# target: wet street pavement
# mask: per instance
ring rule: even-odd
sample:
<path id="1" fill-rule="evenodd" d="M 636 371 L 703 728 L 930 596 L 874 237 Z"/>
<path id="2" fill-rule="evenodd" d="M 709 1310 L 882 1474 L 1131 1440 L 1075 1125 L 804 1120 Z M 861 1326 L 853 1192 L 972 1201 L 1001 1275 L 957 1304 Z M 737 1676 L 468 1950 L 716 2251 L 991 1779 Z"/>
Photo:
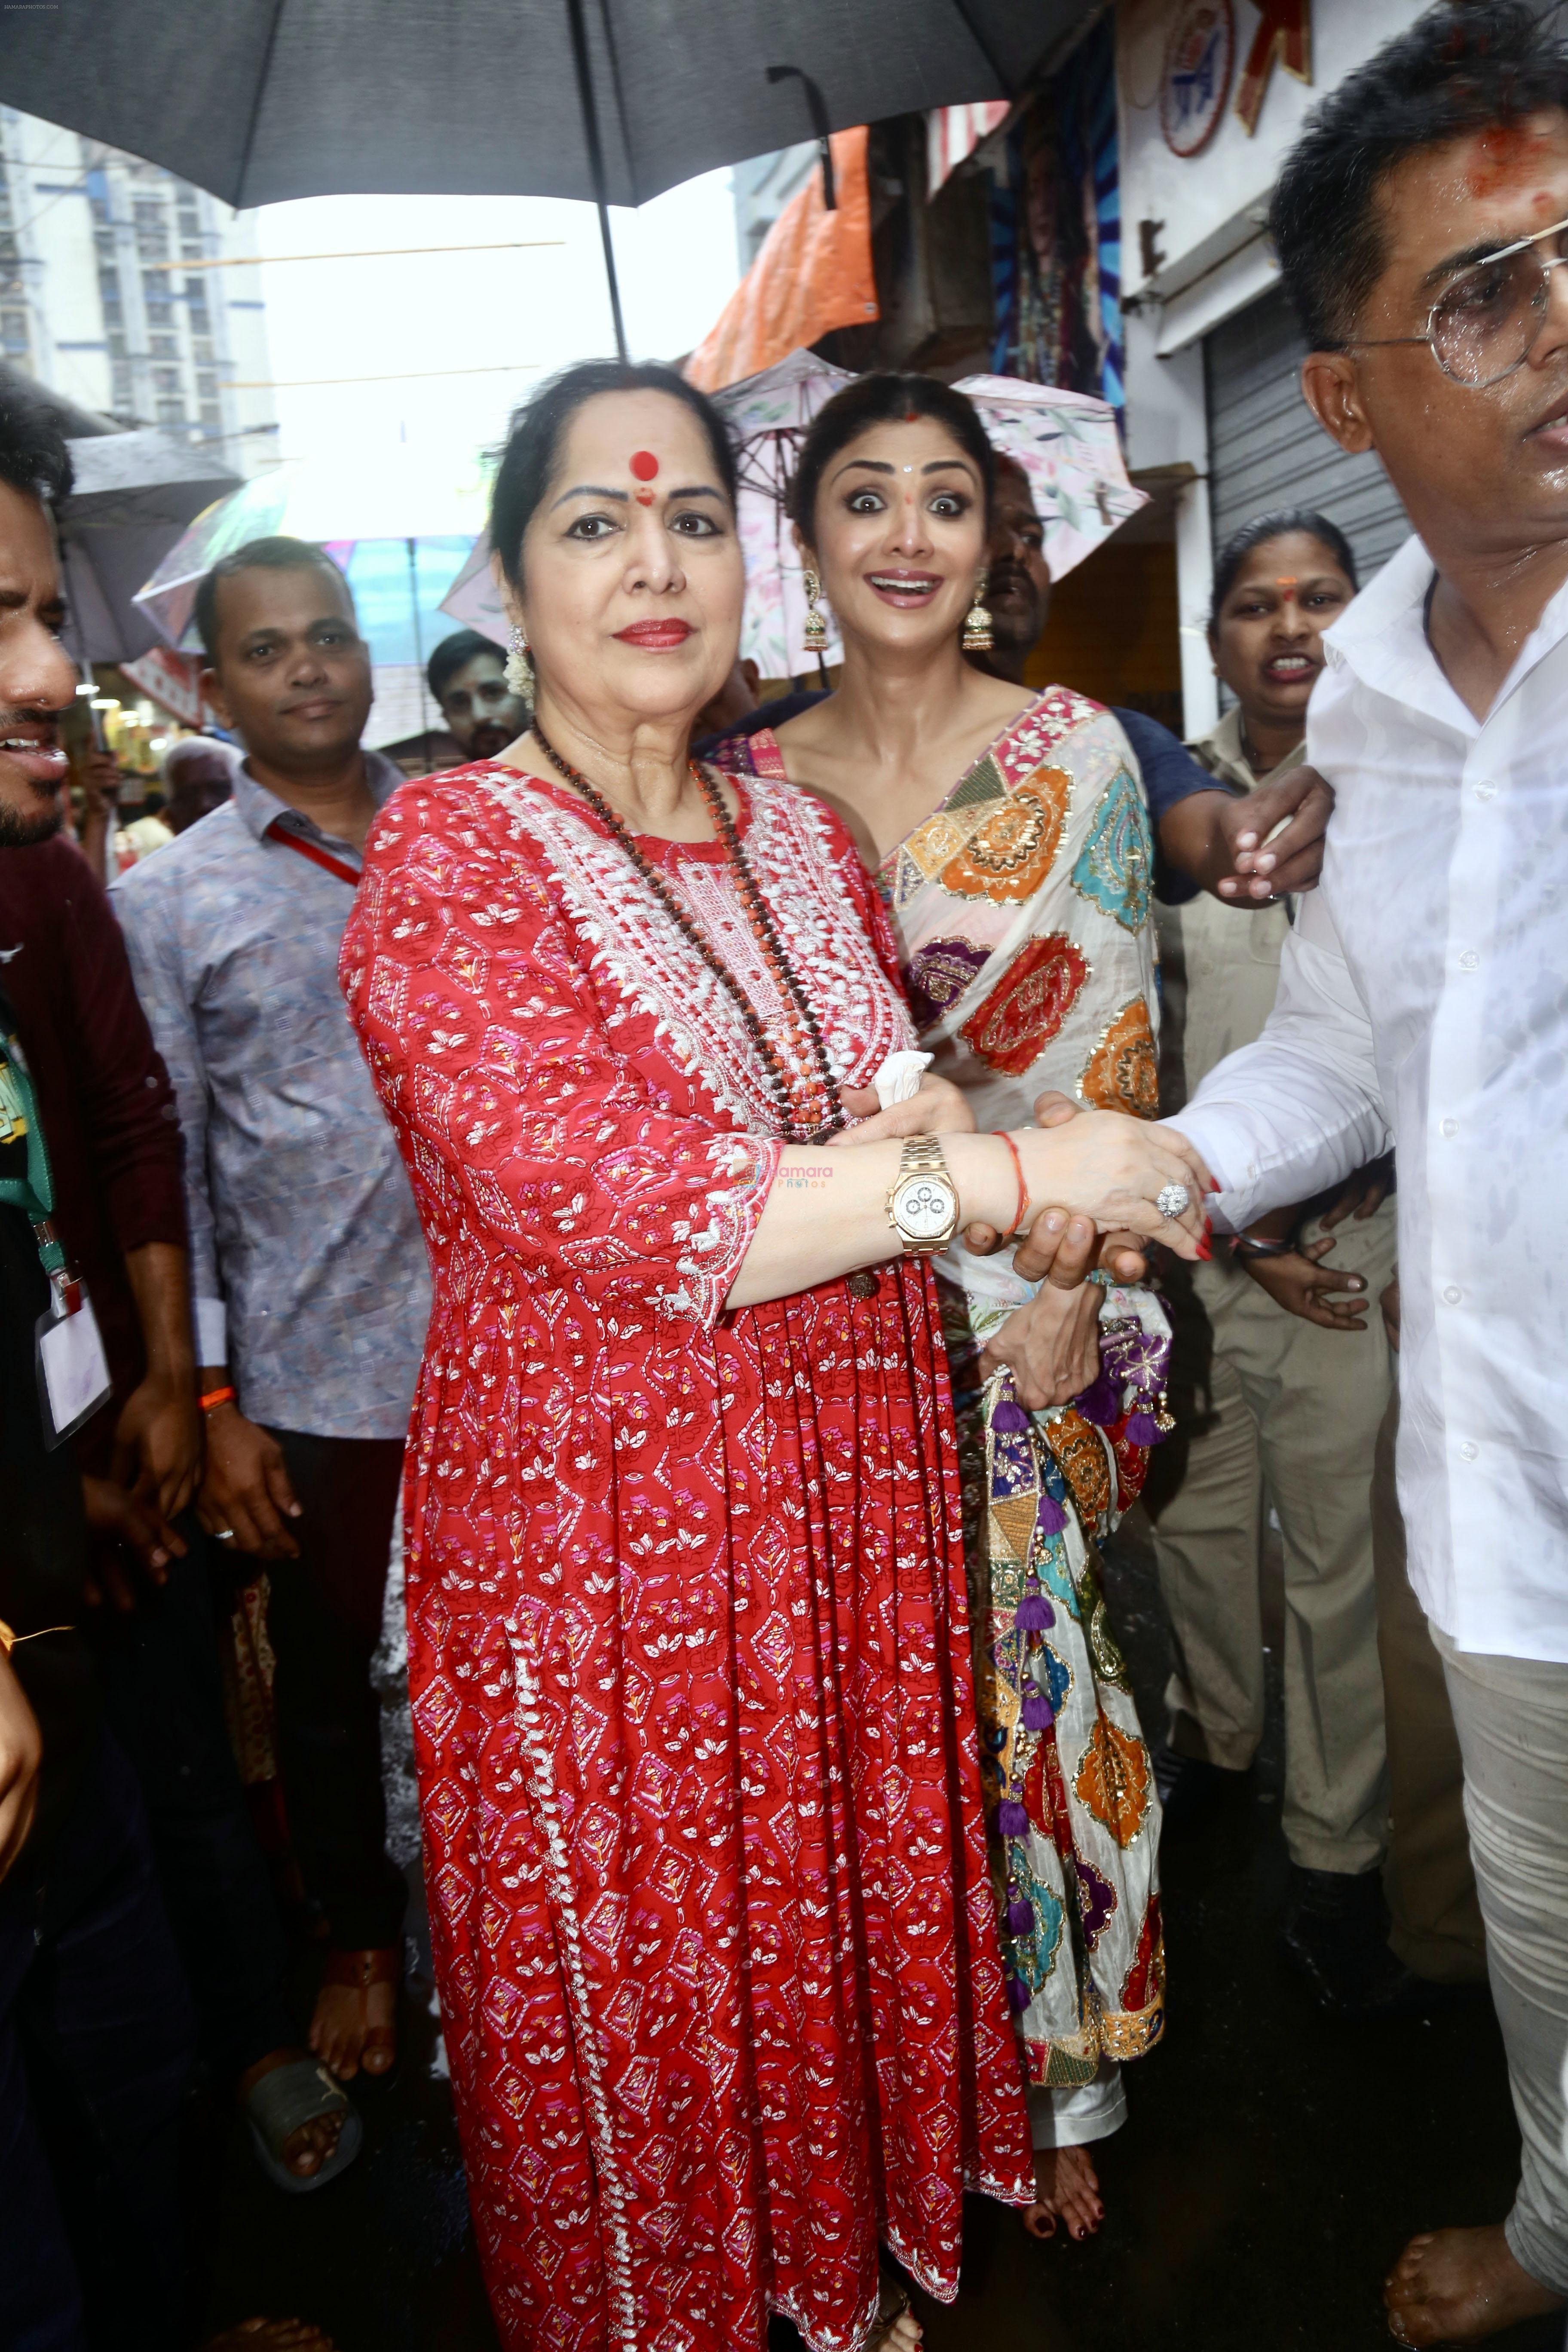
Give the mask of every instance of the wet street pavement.
<path id="1" fill-rule="evenodd" d="M 1164 2044 L 1129 2070 L 1130 2124 L 1097 2152 L 1108 2219 L 1094 2242 L 1036 2243 L 1014 2215 L 977 2200 L 969 2206 L 963 2291 L 953 2307 L 920 2303 L 929 2352 L 1373 2352 L 1386 2345 L 1380 2282 L 1409 2235 L 1426 2227 L 1500 2220 L 1510 2202 L 1519 2151 L 1500 2041 L 1485 1993 L 1434 2002 L 1428 2014 L 1371 2027 L 1326 2020 L 1274 1948 L 1287 1863 L 1279 1832 L 1279 1709 L 1275 1686 L 1264 1757 L 1221 1813 L 1166 1851 L 1169 2019 Z M 491 2352 L 495 2341 L 479 2278 L 423 1938 L 415 1935 L 423 1971 L 410 1981 L 396 2081 L 360 2094 L 366 2150 L 342 2179 L 316 2196 L 287 2199 L 265 2184 L 237 2129 L 214 2152 L 207 2193 L 222 2197 L 206 2318 L 210 2329 L 260 2312 L 310 2316 L 329 2327 L 341 2352 Z M 1105 1581 L 1148 1728 L 1160 1729 L 1168 1643 L 1150 1552 L 1134 1518 L 1111 1549 Z M 1492 2338 L 1500 2352 L 1563 2352 L 1562 2320 Z M 395 1719 L 390 1767 L 400 1858 L 413 1850 Z M 795 2352 L 798 2337 L 778 2326 L 772 2352 Z M 298 1998 L 308 2014 L 310 1972 L 302 1961 Z"/>

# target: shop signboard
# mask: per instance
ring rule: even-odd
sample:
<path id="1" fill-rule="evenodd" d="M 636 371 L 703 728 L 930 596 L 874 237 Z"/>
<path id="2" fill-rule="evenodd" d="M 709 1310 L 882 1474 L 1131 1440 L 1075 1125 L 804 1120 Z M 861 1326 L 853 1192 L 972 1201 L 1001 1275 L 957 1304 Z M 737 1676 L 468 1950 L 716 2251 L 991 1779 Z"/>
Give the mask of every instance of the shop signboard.
<path id="1" fill-rule="evenodd" d="M 1276 57 L 1299 81 L 1310 85 L 1312 79 L 1310 0 L 1258 0 L 1259 18 L 1238 85 L 1235 110 L 1249 135 L 1255 134 Z"/>
<path id="2" fill-rule="evenodd" d="M 1211 140 L 1223 116 L 1231 84 L 1236 49 L 1236 31 L 1232 0 L 1184 0 L 1173 20 L 1165 50 L 1160 98 L 1161 122 L 1166 142 L 1178 158 L 1196 155 Z"/>
<path id="3" fill-rule="evenodd" d="M 211 723 L 215 715 L 201 687 L 201 666 L 195 659 L 162 646 L 151 648 L 143 656 L 120 664 L 122 673 L 181 723 L 194 729 Z"/>

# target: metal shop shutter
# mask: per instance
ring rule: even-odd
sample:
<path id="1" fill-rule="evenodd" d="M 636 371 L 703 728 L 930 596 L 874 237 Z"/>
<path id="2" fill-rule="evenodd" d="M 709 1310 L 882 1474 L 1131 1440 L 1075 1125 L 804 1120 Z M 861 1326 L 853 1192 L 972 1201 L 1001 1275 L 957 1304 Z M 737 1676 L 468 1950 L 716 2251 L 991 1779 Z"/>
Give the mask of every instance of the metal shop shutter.
<path id="1" fill-rule="evenodd" d="M 1303 400 L 1298 373 L 1307 350 L 1282 291 L 1275 290 L 1215 329 L 1205 340 L 1212 522 L 1216 552 L 1237 529 L 1268 509 L 1296 505 L 1315 509 L 1338 524 L 1352 544 L 1363 584 L 1408 536 L 1411 525 L 1375 455 L 1346 456 L 1319 427 Z"/>

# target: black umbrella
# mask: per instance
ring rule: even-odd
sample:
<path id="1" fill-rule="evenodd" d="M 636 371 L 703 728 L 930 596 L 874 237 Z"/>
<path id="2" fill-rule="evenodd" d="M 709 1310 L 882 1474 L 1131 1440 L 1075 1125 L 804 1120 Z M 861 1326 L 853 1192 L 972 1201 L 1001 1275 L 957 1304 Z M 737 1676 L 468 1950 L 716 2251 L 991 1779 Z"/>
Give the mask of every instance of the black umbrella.
<path id="1" fill-rule="evenodd" d="M 326 193 L 528 193 L 598 202 L 619 330 L 605 204 L 637 205 L 697 173 L 816 134 L 900 112 L 1016 95 L 1034 68 L 1089 10 L 1091 0 L 160 0 L 148 8 L 120 0 L 73 0 L 67 10 L 11 11 L 0 56 L 0 100 L 158 163 L 237 207 Z"/>

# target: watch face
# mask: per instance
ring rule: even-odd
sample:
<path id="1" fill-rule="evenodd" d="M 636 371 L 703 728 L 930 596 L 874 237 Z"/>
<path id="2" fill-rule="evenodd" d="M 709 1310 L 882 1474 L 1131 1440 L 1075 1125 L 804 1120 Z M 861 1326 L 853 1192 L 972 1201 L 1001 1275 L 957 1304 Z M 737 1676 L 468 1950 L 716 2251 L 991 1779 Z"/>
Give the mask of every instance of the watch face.
<path id="1" fill-rule="evenodd" d="M 903 1234 L 916 1241 L 936 1241 L 944 1236 L 952 1222 L 956 1199 L 950 1183 L 929 1176 L 916 1176 L 898 1186 L 895 1195 L 896 1220 Z"/>

